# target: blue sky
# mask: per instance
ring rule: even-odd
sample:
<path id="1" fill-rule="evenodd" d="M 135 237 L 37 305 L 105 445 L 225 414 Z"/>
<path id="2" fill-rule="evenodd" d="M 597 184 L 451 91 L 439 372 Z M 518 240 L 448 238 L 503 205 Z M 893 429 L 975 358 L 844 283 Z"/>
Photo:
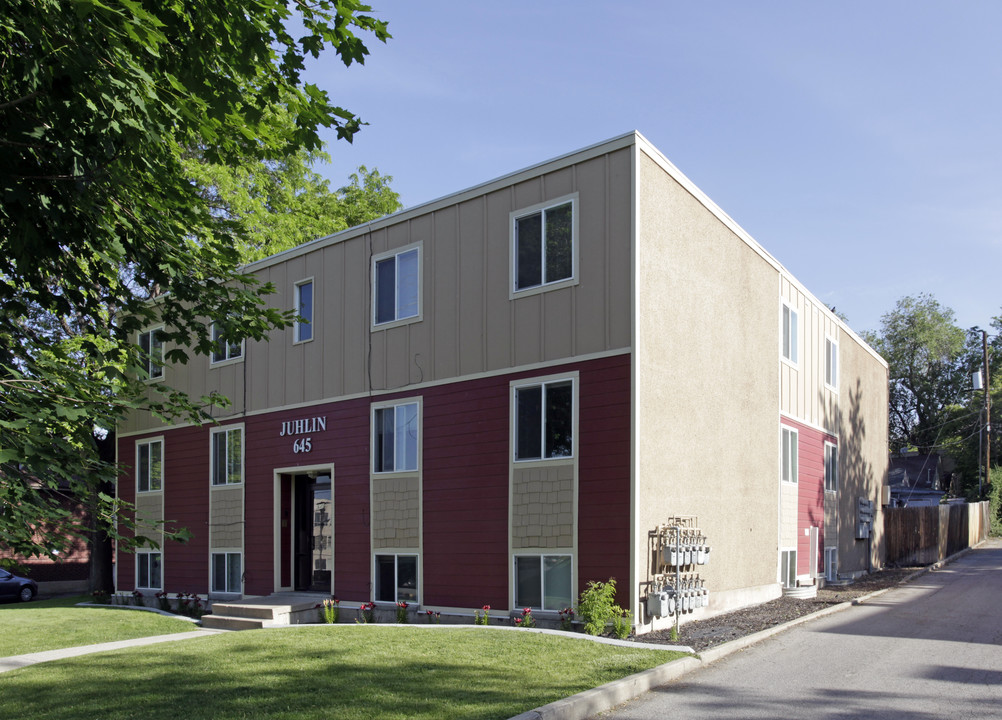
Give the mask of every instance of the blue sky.
<path id="1" fill-rule="evenodd" d="M 406 208 L 636 129 L 823 301 L 845 314 L 854 330 L 875 329 L 900 296 L 929 292 L 955 312 L 959 326 L 988 325 L 1002 310 L 999 279 L 1002 255 L 1002 1 L 877 0 L 818 3 L 795 0 L 723 0 L 598 3 L 590 1 L 427 2 L 370 0 L 394 36 L 385 46 L 372 40 L 366 65 L 347 69 L 333 57 L 315 64 L 308 77 L 369 123 L 351 144 L 330 142 L 333 164 L 320 169 L 337 188 L 359 164 L 390 174 Z"/>

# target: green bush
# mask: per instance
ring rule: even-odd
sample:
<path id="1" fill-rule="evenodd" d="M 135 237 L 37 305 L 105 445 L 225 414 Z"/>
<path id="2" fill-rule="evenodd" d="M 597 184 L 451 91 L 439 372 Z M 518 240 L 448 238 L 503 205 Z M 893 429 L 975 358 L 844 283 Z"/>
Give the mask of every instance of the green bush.
<path id="1" fill-rule="evenodd" d="M 577 614 L 584 622 L 583 629 L 585 633 L 593 635 L 601 635 L 606 631 L 609 623 L 613 624 L 613 633 L 616 637 L 625 638 L 630 633 L 631 613 L 614 603 L 616 582 L 614 578 L 610 578 L 607 582 L 591 581 L 587 584 L 587 588 L 581 593 L 577 610 Z"/>
<path id="2" fill-rule="evenodd" d="M 1002 536 L 1002 467 L 993 467 L 989 473 L 990 485 L 988 490 L 989 510 L 990 532 L 991 536 Z"/>

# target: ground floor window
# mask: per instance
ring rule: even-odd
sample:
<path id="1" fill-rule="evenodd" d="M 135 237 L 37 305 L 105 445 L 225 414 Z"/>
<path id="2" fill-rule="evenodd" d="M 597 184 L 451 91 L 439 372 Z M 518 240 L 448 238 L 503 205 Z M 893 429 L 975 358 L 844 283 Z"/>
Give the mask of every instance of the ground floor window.
<path id="1" fill-rule="evenodd" d="M 219 552 L 211 554 L 211 592 L 216 593 L 241 593 L 241 552 Z"/>
<path id="2" fill-rule="evenodd" d="M 375 562 L 375 600 L 385 602 L 395 602 L 404 601 L 414 603 L 418 602 L 418 555 L 392 554 L 376 555 Z"/>
<path id="3" fill-rule="evenodd" d="M 825 547 L 825 578 L 827 582 L 835 582 L 837 579 L 837 547 Z"/>
<path id="4" fill-rule="evenodd" d="M 788 588 L 796 587 L 797 581 L 797 550 L 781 550 L 781 580 L 783 587 Z"/>
<path id="5" fill-rule="evenodd" d="M 161 590 L 162 586 L 161 552 L 143 552 L 141 551 L 136 553 L 137 580 L 136 583 L 136 588 Z"/>
<path id="6" fill-rule="evenodd" d="M 519 555 L 514 557 L 514 604 L 518 609 L 527 607 L 548 610 L 559 610 L 572 605 L 572 557 L 568 555 Z"/>

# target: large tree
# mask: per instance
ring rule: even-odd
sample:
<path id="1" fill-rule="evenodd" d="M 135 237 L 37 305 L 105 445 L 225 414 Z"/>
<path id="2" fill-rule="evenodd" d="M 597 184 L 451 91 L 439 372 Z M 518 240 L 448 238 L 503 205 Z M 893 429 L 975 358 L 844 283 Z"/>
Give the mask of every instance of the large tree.
<path id="1" fill-rule="evenodd" d="M 224 402 L 217 398 L 188 398 L 158 383 L 155 394 L 144 381 L 150 358 L 136 345 L 137 331 L 155 320 L 162 324 L 167 361 L 184 363 L 191 353 L 209 353 L 214 346 L 206 322 L 219 320 L 230 340 L 261 337 L 291 321 L 290 315 L 268 307 L 264 298 L 273 289 L 240 271 L 240 247 L 249 237 L 244 218 L 216 212 L 199 187 L 187 162 L 194 148 L 205 163 L 236 167 L 249 161 L 277 163 L 320 149 L 319 128 L 332 127 L 348 141 L 361 125 L 359 119 L 301 78 L 306 60 L 331 50 L 346 65 L 363 61 L 368 49 L 356 32 L 386 40 L 386 25 L 357 0 L 164 2 L 150 0 L 9 0 L 0 11 L 0 338 L 0 545 L 26 556 L 59 550 L 63 533 L 85 533 L 92 528 L 75 525 L 62 502 L 63 495 L 92 500 L 91 521 L 111 531 L 128 515 L 105 490 L 117 469 L 98 455 L 92 425 L 110 427 L 131 408 L 146 407 L 163 417 L 201 419 L 206 402 Z M 127 532 L 121 543 L 148 541 Z M 274 121 L 285 112 L 292 122 Z"/>

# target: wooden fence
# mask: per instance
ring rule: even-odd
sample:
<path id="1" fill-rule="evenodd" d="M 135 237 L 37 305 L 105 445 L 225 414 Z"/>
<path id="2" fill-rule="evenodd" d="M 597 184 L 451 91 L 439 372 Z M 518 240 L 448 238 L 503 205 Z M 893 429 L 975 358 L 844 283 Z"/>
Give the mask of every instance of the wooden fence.
<path id="1" fill-rule="evenodd" d="M 989 531 L 989 502 L 964 504 L 952 504 L 926 507 L 884 508 L 885 564 L 889 566 L 905 566 L 928 565 L 938 562 L 963 549 L 977 544 L 987 538 Z"/>

